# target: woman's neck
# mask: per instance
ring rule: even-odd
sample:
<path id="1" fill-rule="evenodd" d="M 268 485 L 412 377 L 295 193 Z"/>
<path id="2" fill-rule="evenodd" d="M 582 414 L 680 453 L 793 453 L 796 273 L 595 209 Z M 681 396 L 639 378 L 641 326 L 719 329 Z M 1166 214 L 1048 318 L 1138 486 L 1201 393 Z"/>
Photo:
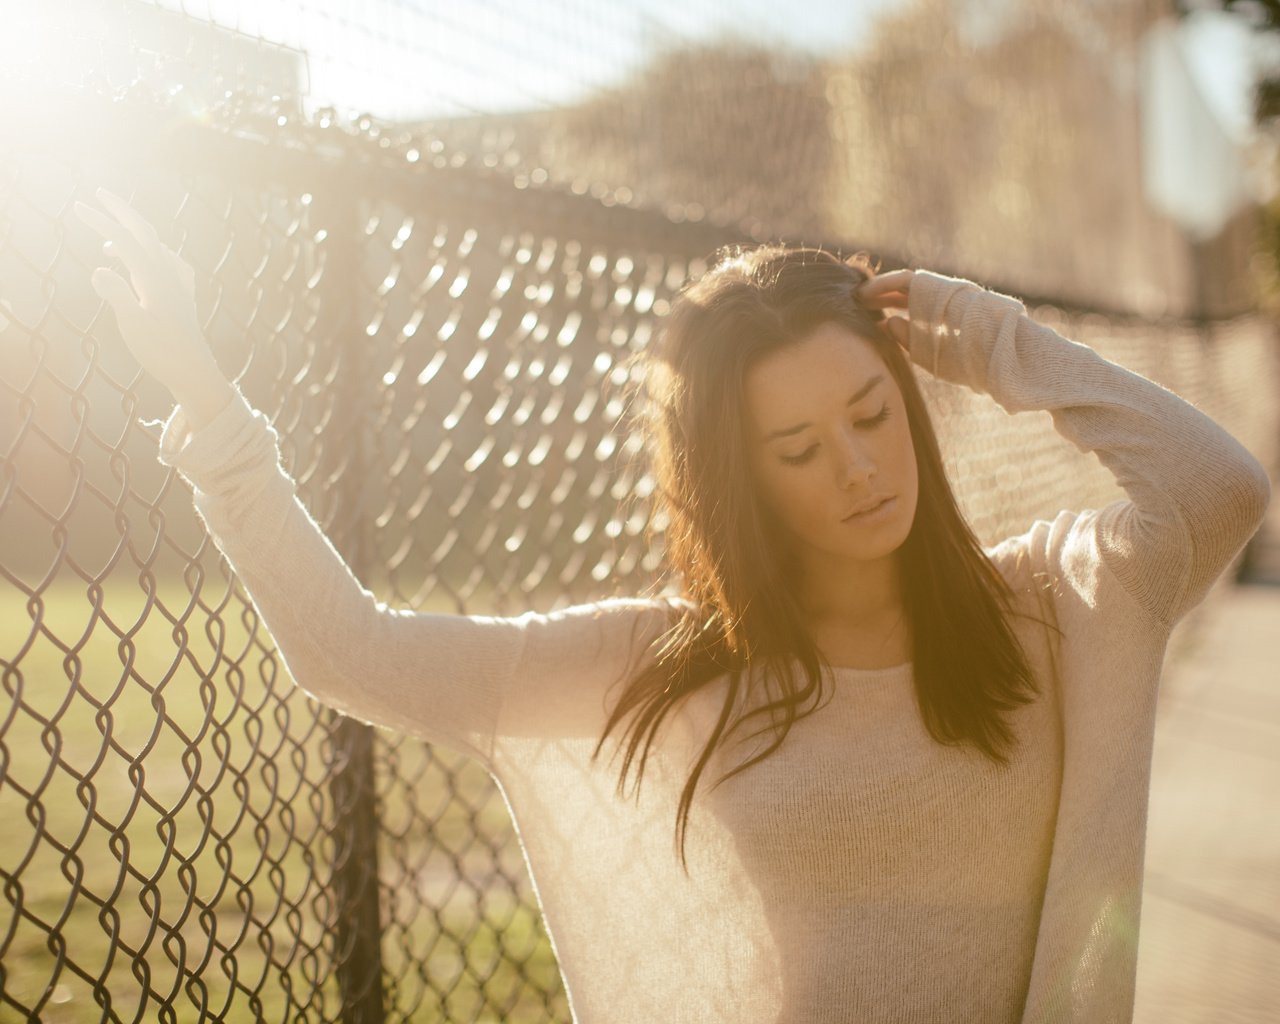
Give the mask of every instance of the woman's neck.
<path id="1" fill-rule="evenodd" d="M 829 563 L 821 567 L 811 567 L 805 575 L 799 602 L 812 623 L 850 630 L 866 630 L 874 633 L 886 629 L 903 615 L 903 599 L 896 559 L 890 556 L 871 562 L 860 562 L 851 570 Z"/>

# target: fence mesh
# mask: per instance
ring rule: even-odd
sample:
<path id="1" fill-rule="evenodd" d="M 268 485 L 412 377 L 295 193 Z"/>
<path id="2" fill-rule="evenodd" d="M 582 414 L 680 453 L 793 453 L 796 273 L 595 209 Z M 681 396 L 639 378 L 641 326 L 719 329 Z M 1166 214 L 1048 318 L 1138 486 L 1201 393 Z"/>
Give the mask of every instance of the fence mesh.
<path id="1" fill-rule="evenodd" d="M 239 34 L 250 46 L 210 81 L 242 80 L 219 104 L 193 115 L 178 92 L 115 88 L 105 59 L 87 65 L 101 80 L 67 87 L 57 118 L 31 111 L 22 144 L 0 154 L 0 279 L 7 308 L 0 326 L 0 788 L 0 1020 L 568 1020 L 566 1000 L 507 811 L 488 775 L 464 758 L 333 715 L 293 686 L 243 589 L 196 519 L 185 483 L 154 459 L 167 396 L 134 365 L 87 279 L 101 259 L 94 240 L 69 211 L 101 184 L 127 197 L 197 270 L 201 319 L 221 368 L 273 422 L 300 496 L 364 584 L 393 606 L 502 615 L 641 590 L 659 577 L 662 551 L 646 542 L 650 478 L 622 402 L 625 357 L 647 345 L 675 291 L 721 243 L 771 236 L 783 213 L 747 226 L 641 202 L 482 156 L 512 143 L 471 123 L 399 125 L 369 117 L 347 124 L 329 110 L 300 115 L 298 95 L 263 96 L 289 79 L 289 52 Z M 1145 318 L 1035 298 L 1033 316 L 1189 398 L 1274 466 L 1277 380 L 1271 325 L 1250 313 L 1210 322 Z M 921 375 L 962 507 L 985 542 L 1067 507 L 1099 506 L 1121 494 L 1105 469 L 1058 437 L 1046 412 L 1007 416 L 992 401 Z M 130 53 L 203 55 L 200 18 L 147 5 L 121 5 Z M 782 132 L 791 96 L 768 122 Z"/>

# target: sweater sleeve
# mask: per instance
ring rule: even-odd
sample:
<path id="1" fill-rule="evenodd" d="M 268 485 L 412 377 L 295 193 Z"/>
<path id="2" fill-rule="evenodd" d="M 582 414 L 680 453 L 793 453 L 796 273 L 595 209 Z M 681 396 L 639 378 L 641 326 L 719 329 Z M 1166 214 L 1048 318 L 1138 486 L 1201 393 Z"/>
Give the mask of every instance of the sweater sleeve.
<path id="1" fill-rule="evenodd" d="M 158 458 L 192 483 L 194 507 L 243 584 L 294 680 L 315 699 L 359 720 L 408 732 L 489 764 L 500 700 L 522 656 L 525 620 L 392 610 L 362 586 L 297 497 L 295 483 L 281 466 L 277 432 L 262 413 L 252 408 L 238 390 L 230 405 L 196 432 L 179 404 L 164 425 Z"/>
<path id="2" fill-rule="evenodd" d="M 1168 629 L 1204 598 L 1213 583 L 1258 528 L 1270 501 L 1271 485 L 1263 465 L 1222 427 L 1177 394 L 1030 319 L 1021 301 L 984 289 L 970 281 L 916 270 L 909 290 L 910 358 L 939 378 L 989 395 L 1008 412 L 1048 410 L 1058 432 L 1081 451 L 1093 451 L 1127 494 L 1089 519 L 1100 558 L 1138 605 Z"/>

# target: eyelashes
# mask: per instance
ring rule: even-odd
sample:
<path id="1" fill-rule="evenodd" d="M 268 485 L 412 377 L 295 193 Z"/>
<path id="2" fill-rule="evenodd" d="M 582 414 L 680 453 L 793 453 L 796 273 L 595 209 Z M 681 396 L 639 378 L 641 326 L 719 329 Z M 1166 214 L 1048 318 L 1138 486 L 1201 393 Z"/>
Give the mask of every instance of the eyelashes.
<path id="1" fill-rule="evenodd" d="M 889 407 L 885 406 L 877 415 L 866 420 L 859 421 L 855 426 L 871 429 L 879 425 L 889 418 L 890 412 Z M 783 462 L 793 465 L 798 465 L 809 461 L 817 449 L 815 445 L 796 456 L 780 456 Z"/>

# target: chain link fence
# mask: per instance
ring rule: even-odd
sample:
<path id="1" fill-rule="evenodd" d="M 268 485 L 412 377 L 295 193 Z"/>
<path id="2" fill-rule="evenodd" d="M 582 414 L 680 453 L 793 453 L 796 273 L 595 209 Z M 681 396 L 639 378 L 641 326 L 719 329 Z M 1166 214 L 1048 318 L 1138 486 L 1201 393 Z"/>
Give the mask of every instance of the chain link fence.
<path id="1" fill-rule="evenodd" d="M 154 458 L 167 397 L 135 366 L 88 282 L 98 244 L 69 211 L 101 184 L 130 199 L 197 271 L 201 317 L 221 368 L 274 423 L 300 496 L 364 584 L 393 606 L 505 615 L 640 591 L 660 578 L 661 550 L 647 543 L 649 477 L 623 402 L 624 358 L 648 344 L 676 290 L 721 245 L 770 235 L 683 212 L 649 208 L 458 154 L 433 130 L 299 114 L 296 101 L 237 92 L 199 117 L 156 90 L 108 94 L 74 91 L 57 119 L 32 115 L 24 143 L 0 155 L 0 408 L 0 869 L 0 1020 L 567 1021 L 567 1004 L 507 809 L 488 775 L 464 758 L 332 714 L 293 687 L 245 593 L 196 518 L 185 483 Z M 1192 400 L 1274 467 L 1277 434 L 1276 357 L 1271 325 L 1250 313 L 1215 322 L 1130 317 L 1029 296 L 1032 315 Z M 1121 495 L 1108 472 L 1057 436 L 1047 413 L 1004 414 L 992 401 L 922 376 L 962 506 L 985 542 L 1067 507 L 1099 506 Z"/>

